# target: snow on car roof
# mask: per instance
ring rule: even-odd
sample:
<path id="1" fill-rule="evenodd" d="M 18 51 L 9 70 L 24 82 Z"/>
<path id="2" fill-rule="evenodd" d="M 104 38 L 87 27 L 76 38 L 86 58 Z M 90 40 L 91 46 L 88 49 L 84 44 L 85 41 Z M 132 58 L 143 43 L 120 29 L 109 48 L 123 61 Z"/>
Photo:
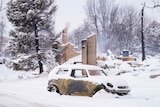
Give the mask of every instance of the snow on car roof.
<path id="1" fill-rule="evenodd" d="M 101 70 L 103 69 L 97 66 L 92 65 L 78 64 L 64 64 L 56 67 L 61 68 L 63 68 L 61 67 L 66 68 L 79 69 L 87 69 L 96 70 L 94 69 L 98 70 L 96 69 Z"/>

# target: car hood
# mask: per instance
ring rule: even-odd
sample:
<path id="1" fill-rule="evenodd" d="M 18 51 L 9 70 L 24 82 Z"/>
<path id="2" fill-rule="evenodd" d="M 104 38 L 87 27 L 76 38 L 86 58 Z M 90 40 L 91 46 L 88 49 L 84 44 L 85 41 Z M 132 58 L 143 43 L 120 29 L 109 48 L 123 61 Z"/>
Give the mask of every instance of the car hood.
<path id="1" fill-rule="evenodd" d="M 100 76 L 95 77 L 97 76 L 93 77 L 92 77 L 88 80 L 98 84 L 102 84 L 107 85 L 105 84 L 110 83 L 114 85 L 115 86 L 128 86 L 128 83 L 124 80 L 123 79 L 116 76 L 102 76 L 104 77 Z"/>

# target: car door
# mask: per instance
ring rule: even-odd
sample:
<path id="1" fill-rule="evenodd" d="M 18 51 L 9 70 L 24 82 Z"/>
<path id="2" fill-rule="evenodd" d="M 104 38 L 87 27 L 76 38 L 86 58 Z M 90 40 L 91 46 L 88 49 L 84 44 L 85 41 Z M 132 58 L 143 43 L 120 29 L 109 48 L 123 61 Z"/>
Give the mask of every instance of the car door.
<path id="1" fill-rule="evenodd" d="M 93 83 L 89 81 L 88 75 L 86 70 L 84 69 L 72 69 L 71 74 L 71 79 L 69 79 L 67 80 L 68 86 L 67 93 L 71 95 L 77 95 L 88 96 L 92 96 L 96 87 L 96 84 Z"/>

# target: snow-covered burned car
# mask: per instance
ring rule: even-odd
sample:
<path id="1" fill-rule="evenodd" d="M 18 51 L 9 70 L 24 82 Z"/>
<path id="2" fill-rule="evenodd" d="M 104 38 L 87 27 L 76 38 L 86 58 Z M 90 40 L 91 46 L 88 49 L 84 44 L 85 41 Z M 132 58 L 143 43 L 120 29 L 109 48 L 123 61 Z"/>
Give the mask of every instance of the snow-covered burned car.
<path id="1" fill-rule="evenodd" d="M 98 91 L 102 89 L 106 90 L 107 92 L 116 93 L 119 95 L 127 95 L 130 90 L 128 85 L 127 82 L 120 79 L 116 77 L 111 77 L 106 75 L 103 69 L 97 66 L 90 65 L 76 64 L 69 64 L 65 65 L 60 65 L 56 67 L 50 72 L 49 77 L 48 85 L 47 90 L 51 92 L 56 92 L 61 94 L 70 95 L 75 95 L 88 96 L 92 96 Z"/>

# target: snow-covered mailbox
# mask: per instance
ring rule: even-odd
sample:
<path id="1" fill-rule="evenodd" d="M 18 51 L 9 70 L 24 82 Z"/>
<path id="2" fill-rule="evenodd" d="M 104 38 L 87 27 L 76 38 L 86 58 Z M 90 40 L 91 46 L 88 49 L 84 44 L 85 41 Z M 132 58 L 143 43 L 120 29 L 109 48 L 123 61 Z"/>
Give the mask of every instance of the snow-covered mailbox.
<path id="1" fill-rule="evenodd" d="M 123 50 L 121 54 L 124 56 L 122 57 L 129 57 L 130 53 L 130 51 L 128 50 Z"/>
<path id="2" fill-rule="evenodd" d="M 136 58 L 135 58 L 131 56 L 130 57 L 131 53 L 129 50 L 124 50 L 119 54 L 123 55 L 117 58 L 123 61 L 136 61 Z"/>

